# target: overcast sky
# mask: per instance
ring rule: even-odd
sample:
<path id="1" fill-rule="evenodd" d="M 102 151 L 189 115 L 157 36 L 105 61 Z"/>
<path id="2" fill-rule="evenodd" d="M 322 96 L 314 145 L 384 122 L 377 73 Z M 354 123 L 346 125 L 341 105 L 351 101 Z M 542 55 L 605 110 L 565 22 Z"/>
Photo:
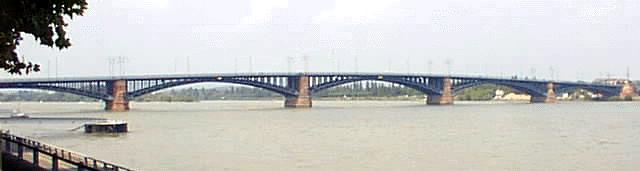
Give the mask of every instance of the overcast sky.
<path id="1" fill-rule="evenodd" d="M 55 77 L 57 58 L 59 76 L 109 76 L 109 58 L 123 56 L 129 59 L 125 66 L 127 75 L 158 74 L 179 73 L 249 72 L 280 72 L 304 70 L 303 55 L 309 57 L 309 71 L 405 72 L 422 72 L 447 73 L 446 60 L 450 60 L 452 73 L 482 75 L 525 75 L 549 78 L 553 67 L 560 80 L 589 80 L 609 74 L 624 77 L 627 65 L 631 67 L 632 78 L 640 79 L 640 16 L 640 1 L 634 0 L 402 0 L 210 0 L 89 0 L 89 8 L 85 16 L 72 19 L 69 30 L 73 46 L 69 49 L 60 51 L 38 45 L 31 36 L 26 38 L 18 51 L 30 60 L 44 65 L 43 71 L 28 77 Z M 287 56 L 293 57 L 295 66 L 289 69 Z"/>

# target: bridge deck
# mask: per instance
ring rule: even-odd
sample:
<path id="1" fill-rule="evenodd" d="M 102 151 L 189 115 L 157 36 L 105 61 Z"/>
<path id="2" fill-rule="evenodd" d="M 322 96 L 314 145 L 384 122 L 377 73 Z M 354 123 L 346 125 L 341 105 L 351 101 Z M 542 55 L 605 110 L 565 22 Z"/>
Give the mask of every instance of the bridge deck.
<path id="1" fill-rule="evenodd" d="M 261 72 L 255 73 L 216 73 L 194 74 L 172 74 L 156 75 L 122 76 L 108 76 L 86 77 L 69 77 L 47 78 L 27 78 L 5 79 L 0 79 L 0 83 L 29 83 L 40 82 L 44 83 L 61 82 L 73 82 L 96 81 L 129 80 L 146 80 L 169 79 L 207 78 L 226 77 L 254 76 L 275 77 L 298 76 L 302 75 L 311 76 L 345 76 L 360 77 L 395 76 L 418 77 L 443 78 L 460 79 L 489 80 L 499 80 L 525 82 L 536 83 L 547 83 L 566 84 L 586 86 L 592 85 L 618 87 L 620 86 L 597 83 L 592 83 L 572 81 L 545 80 L 543 79 L 519 79 L 499 77 L 495 77 L 471 75 L 453 75 L 431 74 L 409 73 L 392 73 L 388 72 L 382 73 L 350 72 L 339 73 L 337 72 L 318 72 L 296 73 Z"/>

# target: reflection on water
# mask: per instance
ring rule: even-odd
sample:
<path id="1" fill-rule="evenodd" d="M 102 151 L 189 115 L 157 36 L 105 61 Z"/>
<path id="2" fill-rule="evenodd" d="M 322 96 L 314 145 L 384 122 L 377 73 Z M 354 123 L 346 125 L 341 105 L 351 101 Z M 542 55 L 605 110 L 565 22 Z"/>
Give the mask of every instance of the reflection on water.
<path id="1" fill-rule="evenodd" d="M 637 103 L 568 103 L 548 105 L 542 104 L 489 104 L 459 103 L 454 106 L 423 106 L 422 102 L 400 101 L 387 102 L 375 101 L 344 102 L 314 101 L 314 109 L 283 109 L 281 101 L 221 101 L 196 103 L 133 103 L 133 111 L 125 113 L 108 113 L 101 111 L 101 104 L 95 103 L 80 104 L 70 103 L 23 103 L 19 105 L 22 111 L 33 116 L 101 117 L 129 121 L 131 133 L 115 135 L 91 135 L 69 130 L 79 125 L 75 122 L 37 123 L 22 123 L 0 122 L 2 128 L 82 153 L 142 170 L 372 170 L 635 170 L 640 167 L 640 108 Z M 17 105 L 13 103 L 2 103 L 0 107 L 0 116 L 8 116 Z"/>

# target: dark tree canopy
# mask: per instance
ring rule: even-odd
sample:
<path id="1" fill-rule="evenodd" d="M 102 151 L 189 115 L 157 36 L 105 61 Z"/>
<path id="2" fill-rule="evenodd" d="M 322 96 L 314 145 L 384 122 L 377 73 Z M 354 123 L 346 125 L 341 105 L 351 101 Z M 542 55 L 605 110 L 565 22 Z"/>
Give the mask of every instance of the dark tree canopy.
<path id="1" fill-rule="evenodd" d="M 23 39 L 22 34 L 32 34 L 40 44 L 61 49 L 71 46 L 70 40 L 66 36 L 65 28 L 67 24 L 64 19 L 66 15 L 73 20 L 73 16 L 82 15 L 87 8 L 87 4 L 86 0 L 0 0 L 0 67 L 12 74 L 18 74 L 36 72 L 40 70 L 39 65 L 25 61 L 24 57 L 19 57 L 16 48 Z"/>

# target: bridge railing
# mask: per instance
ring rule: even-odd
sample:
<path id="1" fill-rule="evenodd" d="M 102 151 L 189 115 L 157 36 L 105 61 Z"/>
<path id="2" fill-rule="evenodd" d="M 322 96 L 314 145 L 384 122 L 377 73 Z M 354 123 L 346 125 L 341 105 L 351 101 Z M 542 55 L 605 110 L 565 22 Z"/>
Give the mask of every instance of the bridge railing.
<path id="1" fill-rule="evenodd" d="M 45 78 L 26 78 L 4 79 L 0 79 L 0 83 L 11 83 L 34 82 L 63 82 L 86 81 L 94 81 L 117 80 L 130 80 L 153 79 L 182 78 L 186 78 L 219 77 L 248 76 L 291 76 L 300 75 L 304 73 L 294 73 L 260 72 L 254 72 L 252 73 L 213 73 L 191 74 L 159 74 L 141 75 L 119 76 L 96 76 L 74 77 L 67 77 Z"/>
<path id="2" fill-rule="evenodd" d="M 422 73 L 409 73 L 387 72 L 382 72 L 378 73 L 370 72 L 311 72 L 309 73 L 301 73 L 299 74 L 318 75 L 343 75 L 366 76 L 376 76 L 380 75 L 389 76 L 422 76 L 427 77 L 463 79 L 474 79 L 497 80 L 524 81 L 546 83 L 550 82 L 564 84 L 570 84 L 591 85 L 614 86 L 609 84 L 593 82 L 575 81 L 557 80 L 553 80 L 542 78 L 523 76 L 518 75 L 500 76 L 494 76 L 479 74 L 444 74 Z"/>
<path id="3" fill-rule="evenodd" d="M 95 171 L 131 171 L 131 169 L 108 162 L 90 157 L 74 152 L 26 138 L 17 136 L 4 132 L 0 134 L 5 154 L 10 154 L 22 160 L 27 161 L 32 163 L 34 167 L 41 167 L 41 163 L 49 163 L 52 171 L 57 171 L 61 169 L 71 169 Z M 40 161 L 44 159 L 51 159 L 47 161 Z M 26 156 L 30 156 L 28 161 Z M 59 161 L 65 162 L 63 164 Z M 39 155 L 45 155 L 46 157 Z"/>

